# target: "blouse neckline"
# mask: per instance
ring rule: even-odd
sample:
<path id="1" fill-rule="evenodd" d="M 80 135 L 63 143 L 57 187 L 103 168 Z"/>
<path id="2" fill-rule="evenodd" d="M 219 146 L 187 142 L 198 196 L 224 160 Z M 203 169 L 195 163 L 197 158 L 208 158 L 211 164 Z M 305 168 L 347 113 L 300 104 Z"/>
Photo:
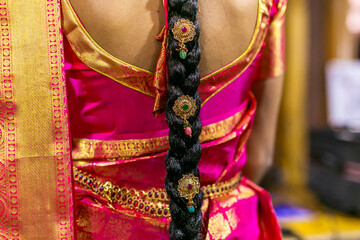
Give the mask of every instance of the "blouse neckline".
<path id="1" fill-rule="evenodd" d="M 155 90 L 152 83 L 155 73 L 128 63 L 112 55 L 100 46 L 96 42 L 87 31 L 79 18 L 69 0 L 62 0 L 63 24 L 64 33 L 72 49 L 82 62 L 92 69 L 124 85 L 148 95 L 155 97 Z M 215 70 L 201 78 L 201 82 L 211 79 L 217 78 L 217 75 L 223 75 L 222 73 L 228 69 L 237 68 L 239 72 L 243 72 L 255 57 L 256 53 L 260 50 L 262 41 L 266 34 L 266 29 L 269 23 L 269 13 L 271 5 L 271 0 L 258 0 L 258 10 L 255 30 L 247 49 L 237 58 L 220 68 Z M 126 73 L 126 78 L 122 77 L 123 73 Z M 249 64 L 244 64 L 245 61 Z"/>

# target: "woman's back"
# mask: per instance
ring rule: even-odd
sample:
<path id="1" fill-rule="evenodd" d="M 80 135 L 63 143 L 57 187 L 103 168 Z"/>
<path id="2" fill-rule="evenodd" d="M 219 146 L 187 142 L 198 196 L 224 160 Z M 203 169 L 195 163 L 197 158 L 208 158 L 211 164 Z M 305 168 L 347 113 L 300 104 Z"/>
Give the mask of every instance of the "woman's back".
<path id="1" fill-rule="evenodd" d="M 117 58 L 136 66 L 154 72 L 161 46 L 161 42 L 157 41 L 156 37 L 161 31 L 164 25 L 164 9 L 162 0 L 140 0 L 136 1 L 128 0 L 124 0 L 120 1 L 116 0 L 102 1 L 86 0 L 71 0 L 72 5 L 88 32 L 97 43 L 108 52 Z M 258 14 L 258 0 L 204 0 L 199 2 L 200 9 L 199 18 L 201 30 L 200 41 L 202 53 L 200 64 L 200 71 L 202 76 L 222 67 L 240 56 L 247 48 L 253 36 Z"/>

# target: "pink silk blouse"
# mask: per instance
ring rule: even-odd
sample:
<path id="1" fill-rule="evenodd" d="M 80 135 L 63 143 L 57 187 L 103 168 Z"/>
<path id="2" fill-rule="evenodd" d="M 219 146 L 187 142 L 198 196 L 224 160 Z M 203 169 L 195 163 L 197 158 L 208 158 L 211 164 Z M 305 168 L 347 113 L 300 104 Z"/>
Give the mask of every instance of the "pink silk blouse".
<path id="1" fill-rule="evenodd" d="M 124 62 L 110 55 L 93 40 L 82 24 L 68 0 L 62 0 L 65 66 L 72 145 L 72 156 L 74 165 L 76 234 L 78 239 L 169 239 L 168 231 L 170 220 L 167 198 L 164 191 L 164 180 L 166 172 L 164 164 L 165 155 L 168 148 L 168 129 L 164 116 L 160 111 L 164 102 L 163 94 L 166 89 L 165 49 L 166 45 L 166 27 L 159 37 L 163 43 L 155 74 Z M 202 208 L 204 222 L 202 232 L 204 239 L 212 240 L 223 239 L 240 239 L 244 240 L 265 239 L 272 240 L 281 239 L 281 234 L 268 193 L 244 177 L 239 176 L 246 161 L 246 142 L 251 131 L 256 105 L 256 101 L 250 90 L 254 81 L 280 75 L 284 72 L 283 25 L 286 0 L 258 0 L 258 16 L 255 30 L 250 44 L 245 52 L 238 58 L 219 69 L 201 78 L 201 83 L 199 89 L 202 105 L 200 116 L 203 127 L 200 139 L 202 143 L 202 156 L 199 164 L 201 183 L 206 196 Z M 154 112 L 159 113 L 157 118 Z"/>

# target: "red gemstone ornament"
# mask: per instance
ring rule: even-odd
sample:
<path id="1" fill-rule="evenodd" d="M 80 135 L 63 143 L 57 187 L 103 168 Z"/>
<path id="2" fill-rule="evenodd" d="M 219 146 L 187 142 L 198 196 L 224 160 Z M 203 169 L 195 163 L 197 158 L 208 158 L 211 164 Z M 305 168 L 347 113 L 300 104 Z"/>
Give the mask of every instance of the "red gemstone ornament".
<path id="1" fill-rule="evenodd" d="M 173 108 L 174 113 L 178 116 L 183 119 L 184 123 L 183 124 L 185 134 L 190 137 L 192 136 L 192 131 L 191 126 L 188 121 L 190 117 L 195 115 L 197 108 L 195 99 L 187 95 L 181 95 L 175 102 Z"/>
<path id="2" fill-rule="evenodd" d="M 184 128 L 186 129 L 184 130 L 186 135 L 191 137 L 192 133 L 192 129 L 188 126 Z"/>
<path id="3" fill-rule="evenodd" d="M 180 30 L 184 33 L 188 32 L 187 31 L 187 28 L 185 27 L 184 27 Z"/>

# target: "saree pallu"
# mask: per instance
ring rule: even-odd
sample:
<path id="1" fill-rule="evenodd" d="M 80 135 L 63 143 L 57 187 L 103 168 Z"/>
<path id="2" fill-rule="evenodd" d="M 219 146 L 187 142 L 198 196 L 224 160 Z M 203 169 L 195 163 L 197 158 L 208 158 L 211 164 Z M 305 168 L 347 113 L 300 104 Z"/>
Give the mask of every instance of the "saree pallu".
<path id="1" fill-rule="evenodd" d="M 154 217 L 116 203 L 108 205 L 108 200 L 81 184 L 74 182 L 73 165 L 102 182 L 137 190 L 162 189 L 165 174 L 164 157 L 167 148 L 166 123 L 163 117 L 149 118 L 151 112 L 161 107 L 156 102 L 164 89 L 163 62 L 160 55 L 155 75 L 117 60 L 99 48 L 76 21 L 70 8 L 64 11 L 67 1 L 52 0 L 0 0 L 1 47 L 0 120 L 0 239 L 129 239 L 148 238 L 168 239 L 169 217 Z M 203 186 L 226 182 L 237 176 L 246 161 L 246 141 L 250 132 L 255 109 L 255 100 L 249 92 L 252 83 L 257 79 L 276 76 L 283 72 L 283 25 L 286 0 L 259 0 L 257 23 L 251 43 L 242 56 L 220 69 L 202 78 L 199 90 L 202 101 L 202 117 L 204 128 L 202 135 L 203 152 L 200 168 Z M 208 239 L 282 239 L 268 193 L 242 176 L 240 183 L 225 194 L 205 199 L 202 208 L 204 216 L 203 236 Z M 97 81 L 84 81 L 88 79 L 107 80 L 106 87 L 120 90 L 117 94 L 110 95 L 103 91 Z M 126 116 L 119 119 L 111 119 L 109 112 L 114 110 L 114 100 L 121 102 L 120 116 Z M 97 109 L 92 97 L 103 102 L 109 108 L 96 113 L 97 118 L 88 113 Z M 82 101 L 90 88 L 99 88 L 98 95 L 90 95 L 85 105 Z M 126 111 L 140 105 L 146 113 Z M 232 102 L 221 107 L 221 114 L 210 110 L 226 102 Z M 119 126 L 115 135 L 110 128 L 114 125 Z M 101 124 L 105 131 L 96 131 Z M 161 34 L 165 46 L 165 32 Z M 133 119 L 144 119 L 135 124 Z M 130 99 L 139 99 L 137 105 Z M 67 39 L 63 42 L 63 30 Z M 119 94 L 126 97 L 117 100 Z M 79 85 L 71 84 L 78 81 Z"/>
<path id="2" fill-rule="evenodd" d="M 53 0 L 23 1 L 13 0 L 0 0 L 0 38 L 1 54 L 0 112 L 0 239 L 74 239 L 73 196 L 72 172 L 70 153 L 70 144 L 65 83 L 63 67 L 63 50 L 61 30 L 59 1 Z"/>

